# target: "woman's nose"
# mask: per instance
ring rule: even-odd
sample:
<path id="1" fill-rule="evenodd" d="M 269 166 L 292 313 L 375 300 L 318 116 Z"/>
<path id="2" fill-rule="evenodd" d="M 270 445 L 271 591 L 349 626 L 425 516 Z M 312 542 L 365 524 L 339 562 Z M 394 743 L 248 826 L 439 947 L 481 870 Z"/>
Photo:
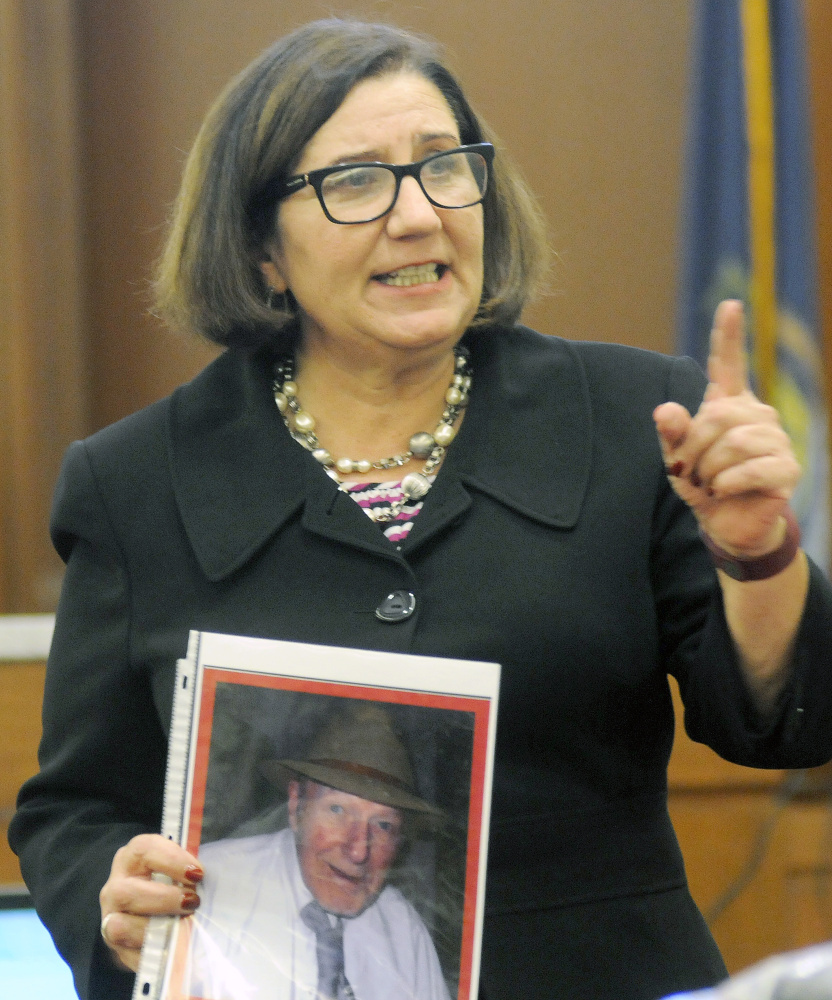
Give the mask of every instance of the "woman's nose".
<path id="1" fill-rule="evenodd" d="M 392 237 L 432 232 L 441 228 L 441 220 L 435 208 L 428 199 L 418 182 L 412 177 L 404 177 L 401 182 L 397 199 L 388 217 L 387 224 L 388 232 Z"/>

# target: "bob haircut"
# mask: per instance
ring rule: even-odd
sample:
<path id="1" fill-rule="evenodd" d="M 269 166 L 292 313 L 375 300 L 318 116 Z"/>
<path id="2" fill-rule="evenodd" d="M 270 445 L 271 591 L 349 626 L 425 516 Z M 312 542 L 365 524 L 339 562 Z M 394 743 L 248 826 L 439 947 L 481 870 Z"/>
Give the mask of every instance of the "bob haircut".
<path id="1" fill-rule="evenodd" d="M 188 158 L 155 281 L 156 313 L 176 328 L 190 330 L 224 346 L 251 348 L 276 342 L 296 332 L 296 309 L 291 293 L 280 297 L 280 308 L 273 308 L 260 266 L 275 232 L 276 205 L 267 193 L 292 174 L 306 144 L 339 107 L 357 82 L 401 71 L 416 72 L 432 82 L 444 96 L 458 125 L 462 145 L 494 140 L 475 114 L 455 79 L 439 60 L 437 46 L 428 39 L 389 25 L 328 18 L 310 23 L 277 41 L 228 84 L 206 116 Z M 497 153 L 484 203 L 484 289 L 473 326 L 495 323 L 513 324 L 541 283 L 547 267 L 548 249 L 543 220 L 527 187 L 502 153 Z"/>

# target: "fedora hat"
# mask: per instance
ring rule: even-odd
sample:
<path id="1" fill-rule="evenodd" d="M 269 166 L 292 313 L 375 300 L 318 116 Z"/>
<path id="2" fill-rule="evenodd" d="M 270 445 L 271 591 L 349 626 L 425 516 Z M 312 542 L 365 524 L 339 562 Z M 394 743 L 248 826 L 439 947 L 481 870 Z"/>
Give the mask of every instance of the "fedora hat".
<path id="1" fill-rule="evenodd" d="M 413 772 L 406 749 L 387 712 L 376 703 L 355 701 L 338 710 L 313 741 L 304 759 L 267 760 L 262 763 L 261 770 L 266 777 L 284 789 L 289 781 L 307 778 L 317 783 L 384 805 L 439 819 L 444 817 L 444 812 L 417 795 Z"/>

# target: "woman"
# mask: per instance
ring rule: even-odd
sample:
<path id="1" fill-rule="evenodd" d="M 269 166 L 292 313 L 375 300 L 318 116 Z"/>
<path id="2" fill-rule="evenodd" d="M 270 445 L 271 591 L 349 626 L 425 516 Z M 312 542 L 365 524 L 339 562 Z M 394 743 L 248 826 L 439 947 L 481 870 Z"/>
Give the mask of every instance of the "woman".
<path id="1" fill-rule="evenodd" d="M 689 894 L 666 806 L 666 767 L 674 731 L 667 673 L 679 679 L 690 734 L 740 764 L 776 767 L 820 765 L 831 753 L 830 588 L 800 550 L 788 504 L 799 470 L 775 412 L 755 399 L 745 383 L 740 306 L 726 302 L 716 316 L 708 385 L 692 363 L 611 345 L 569 343 L 513 326 L 537 279 L 544 241 L 530 198 L 428 43 L 392 27 L 324 20 L 279 41 L 230 85 L 209 115 L 189 160 L 158 284 L 162 314 L 229 347 L 202 375 L 167 399 L 70 448 L 58 487 L 51 531 L 68 568 L 46 683 L 41 773 L 24 786 L 10 836 L 41 914 L 73 968 L 81 998 L 128 997 L 149 913 L 189 914 L 198 904 L 199 861 L 154 833 L 158 828 L 174 665 L 192 628 L 329 644 L 496 661 L 503 665 L 481 983 L 484 997 L 586 996 L 647 999 L 716 982 L 726 971 Z"/>

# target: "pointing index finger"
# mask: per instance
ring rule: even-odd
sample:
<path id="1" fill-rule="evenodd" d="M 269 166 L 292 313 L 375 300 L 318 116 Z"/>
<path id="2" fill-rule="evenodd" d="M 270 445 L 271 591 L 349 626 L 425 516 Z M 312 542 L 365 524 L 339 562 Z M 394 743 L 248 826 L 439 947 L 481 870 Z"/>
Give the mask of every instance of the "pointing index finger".
<path id="1" fill-rule="evenodd" d="M 718 395 L 725 396 L 737 395 L 748 389 L 748 378 L 745 345 L 744 317 L 742 303 L 736 300 L 727 300 L 720 303 L 716 311 L 710 339 L 710 352 L 708 360 L 708 376 L 712 388 L 717 390 Z"/>

